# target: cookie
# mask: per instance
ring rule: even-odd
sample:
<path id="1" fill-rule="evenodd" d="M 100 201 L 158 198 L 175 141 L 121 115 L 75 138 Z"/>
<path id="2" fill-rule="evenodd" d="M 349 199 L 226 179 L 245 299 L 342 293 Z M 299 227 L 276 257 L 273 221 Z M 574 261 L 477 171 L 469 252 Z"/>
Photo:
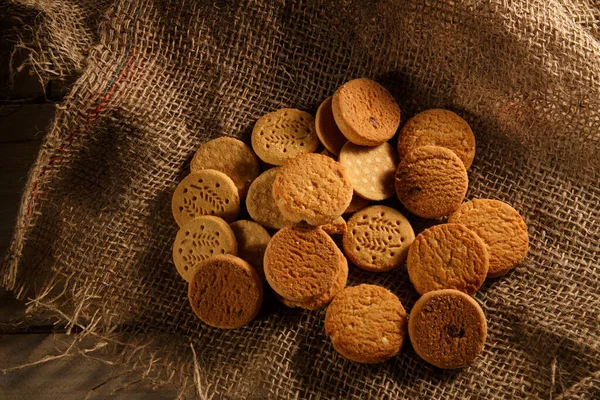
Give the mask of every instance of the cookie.
<path id="1" fill-rule="evenodd" d="M 316 132 L 318 137 L 323 145 L 328 151 L 336 156 L 339 156 L 342 146 L 348 141 L 337 126 L 333 115 L 332 106 L 332 97 L 328 97 L 319 107 L 317 111 L 315 120 L 316 124 Z"/>
<path id="2" fill-rule="evenodd" d="M 273 196 L 278 207 L 285 219 L 294 222 L 304 221 L 315 226 L 327 224 L 341 216 L 348 206 L 352 198 L 352 185 L 341 164 L 328 157 L 318 154 L 303 154 L 288 161 L 279 169 L 273 185 Z"/>
<path id="3" fill-rule="evenodd" d="M 409 247 L 415 238 L 414 232 L 408 220 L 398 211 L 389 207 L 378 205 L 366 208 L 354 214 L 347 222 L 347 230 L 343 237 L 343 244 L 344 252 L 353 263 L 363 269 L 375 272 L 384 272 L 402 265 L 406 259 Z"/>
<path id="4" fill-rule="evenodd" d="M 332 235 L 342 235 L 346 232 L 347 226 L 346 221 L 341 217 L 339 217 L 332 222 L 328 224 L 322 225 L 320 226 L 327 234 Z"/>
<path id="5" fill-rule="evenodd" d="M 416 115 L 405 124 L 400 131 L 397 146 L 399 155 L 402 160 L 406 155 L 416 148 L 429 145 L 444 147 L 453 151 L 462 161 L 466 169 L 470 167 L 475 155 L 475 137 L 468 123 L 458 115 L 448 110 L 440 109 L 430 109 Z"/>
<path id="6" fill-rule="evenodd" d="M 247 220 L 238 220 L 230 225 L 231 229 L 234 233 L 238 249 L 237 253 L 239 257 L 243 259 L 253 266 L 263 282 L 266 281 L 263 268 L 263 260 L 265 251 L 271 237 L 267 231 L 262 226 L 255 222 Z"/>
<path id="7" fill-rule="evenodd" d="M 252 266 L 245 261 L 232 255 L 219 255 L 207 259 L 200 263 L 195 269 L 188 287 L 188 297 L 191 307 L 200 320 L 213 327 L 220 328 L 236 328 L 246 325 L 255 318 L 261 307 L 263 296 L 263 288 L 260 278 Z"/>
<path id="8" fill-rule="evenodd" d="M 427 293 L 418 300 L 411 311 L 408 326 L 410 341 L 416 353 L 423 359 L 429 363 L 440 368 L 451 369 L 463 367 L 469 364 L 479 355 L 483 348 L 486 340 L 487 330 L 486 318 L 479 304 L 469 295 L 454 289 L 446 289 Z"/>
<path id="9" fill-rule="evenodd" d="M 489 266 L 489 256 L 485 244 L 477 234 L 461 224 L 450 223 L 434 226 L 425 230 L 416 237 L 409 249 L 407 261 L 407 267 L 410 279 L 418 293 L 422 295 L 427 292 L 444 289 L 455 289 L 471 295 L 476 292 L 485 280 Z"/>
<path id="10" fill-rule="evenodd" d="M 339 263 L 339 250 L 331 238 L 320 227 L 313 227 L 304 224 L 283 228 L 272 237 L 266 250 L 264 258 L 264 270 L 267 281 L 274 291 L 289 300 L 296 301 L 309 301 L 327 292 L 333 284 L 338 271 Z"/>
<path id="11" fill-rule="evenodd" d="M 399 299 L 391 292 L 383 287 L 366 284 L 346 288 L 336 295 L 327 309 L 325 320 L 325 333 L 331 339 L 334 349 L 344 357 L 352 361 L 363 363 L 378 363 L 383 362 L 398 354 L 406 339 L 407 323 L 407 314 Z"/>
<path id="12" fill-rule="evenodd" d="M 351 202 L 347 209 L 344 212 L 344 214 L 353 213 L 362 209 L 367 206 L 370 202 L 370 201 L 359 196 L 355 193 L 352 198 Z"/>
<path id="13" fill-rule="evenodd" d="M 475 199 L 461 205 L 455 213 L 449 217 L 449 222 L 464 224 L 468 228 L 474 231 L 483 241 L 486 245 L 489 253 L 490 261 L 487 277 L 497 277 L 505 274 L 523 261 L 527 253 L 529 245 L 527 227 L 522 217 L 513 207 L 501 201 L 489 199 Z"/>
<path id="14" fill-rule="evenodd" d="M 251 183 L 260 173 L 258 160 L 255 154 L 246 144 L 239 140 L 229 137 L 221 137 L 202 144 L 195 154 L 191 162 L 191 172 L 198 172 L 205 169 L 213 169 L 224 173 L 232 179 L 236 186 L 240 197 L 244 198 Z"/>
<path id="15" fill-rule="evenodd" d="M 468 185 L 467 173 L 463 163 L 454 152 L 445 148 L 436 146 L 424 146 L 415 149 L 402 159 L 398 167 L 395 178 L 395 186 L 397 195 L 402 204 L 415 215 L 426 218 L 438 218 L 454 212 L 460 205 L 466 193 Z"/>
<path id="16" fill-rule="evenodd" d="M 295 109 L 288 108 L 284 108 L 265 115 L 258 120 L 253 128 L 251 140 L 253 149 L 259 158 L 265 162 L 274 165 L 281 165 L 287 160 L 295 157 L 300 154 L 314 152 L 317 148 L 319 144 L 319 139 L 316 133 L 315 122 L 314 118 L 306 112 Z"/>
<path id="17" fill-rule="evenodd" d="M 175 190 L 173 194 L 171 206 L 173 215 L 176 222 L 180 227 L 188 221 L 196 217 L 204 215 L 213 215 L 223 218 L 225 221 L 230 222 L 236 219 L 239 213 L 240 207 L 240 200 L 237 189 L 233 181 L 225 174 L 216 170 L 206 169 L 195 173 L 191 173 L 182 180 Z"/>
<path id="18" fill-rule="evenodd" d="M 399 162 L 398 157 L 394 149 L 387 142 L 374 147 L 369 147 L 359 146 L 349 142 L 343 146 L 339 156 L 339 161 L 344 167 L 353 185 L 354 192 L 363 198 L 377 201 L 387 199 L 395 194 L 394 183 L 395 173 Z"/>
<path id="19" fill-rule="evenodd" d="M 246 208 L 251 218 L 262 226 L 272 229 L 280 229 L 290 224 L 283 216 L 276 204 L 272 194 L 273 184 L 279 168 L 273 168 L 267 170 L 260 175 L 250 186 L 246 200 Z"/>
<path id="20" fill-rule="evenodd" d="M 364 146 L 375 146 L 387 141 L 393 137 L 397 130 L 400 122 L 400 108 L 391 94 L 381 85 L 367 78 L 358 78 L 350 81 L 341 86 L 334 94 L 332 100 L 332 110 L 336 124 L 347 139 L 353 143 Z"/>

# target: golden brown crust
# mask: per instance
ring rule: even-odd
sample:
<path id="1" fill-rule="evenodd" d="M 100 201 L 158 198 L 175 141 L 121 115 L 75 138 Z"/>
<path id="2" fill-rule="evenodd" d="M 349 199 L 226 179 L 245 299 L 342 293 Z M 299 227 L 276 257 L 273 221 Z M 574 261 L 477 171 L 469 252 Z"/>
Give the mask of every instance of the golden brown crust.
<path id="1" fill-rule="evenodd" d="M 346 137 L 342 133 L 337 126 L 333 115 L 331 101 L 332 103 L 332 97 L 328 97 L 319 107 L 317 111 L 315 120 L 316 124 L 316 133 L 324 147 L 333 155 L 338 156 L 342 147 L 347 141 Z"/>
<path id="2" fill-rule="evenodd" d="M 327 310 L 325 320 L 325 333 L 331 340 L 336 351 L 349 360 L 362 363 L 378 363 L 383 362 L 398 354 L 406 339 L 407 323 L 407 316 L 404 308 L 398 298 L 388 290 L 379 286 L 363 284 L 346 288 L 336 295 Z"/>
<path id="3" fill-rule="evenodd" d="M 262 281 L 256 272 L 246 261 L 231 255 L 219 255 L 205 260 L 196 267 L 188 288 L 188 298 L 193 310 L 202 321 L 211 326 L 218 328 L 237 328 L 247 324 L 256 316 L 260 309 L 262 303 L 263 293 Z"/>
<path id="4" fill-rule="evenodd" d="M 401 129 L 399 134 L 397 147 L 399 156 L 402 159 L 409 153 L 416 148 L 428 145 L 445 147 L 453 151 L 461 160 L 467 170 L 471 165 L 475 155 L 475 137 L 470 127 L 466 121 L 456 114 L 448 110 L 440 109 L 431 109 L 422 112 L 416 115 L 408 121 Z"/>
<path id="5" fill-rule="evenodd" d="M 453 289 L 445 289 L 426 293 L 418 300 L 411 311 L 408 325 L 408 329 L 411 343 L 416 353 L 427 362 L 440 368 L 451 369 L 463 367 L 472 362 L 482 350 L 486 340 L 487 330 L 486 318 L 479 304 L 467 294 Z"/>
<path id="6" fill-rule="evenodd" d="M 273 168 L 267 170 L 260 175 L 250 186 L 246 200 L 246 207 L 251 218 L 256 222 L 265 227 L 273 229 L 280 229 L 290 224 L 284 217 L 277 206 L 273 197 L 273 183 L 279 168 Z"/>
<path id="7" fill-rule="evenodd" d="M 232 231 L 237 242 L 238 256 L 252 265 L 261 278 L 263 284 L 266 280 L 263 265 L 264 254 L 267 246 L 271 238 L 270 234 L 259 224 L 255 222 L 247 220 L 238 220 L 230 225 Z"/>
<path id="8" fill-rule="evenodd" d="M 401 160 L 396 173 L 395 182 L 396 192 L 399 199 L 406 208 L 415 215 L 426 218 L 438 218 L 450 214 L 459 207 L 466 193 L 468 185 L 468 176 L 463 163 L 452 151 L 442 147 L 432 146 L 424 146 L 414 150 Z"/>
<path id="9" fill-rule="evenodd" d="M 350 204 L 346 210 L 345 209 L 344 214 L 353 213 L 358 211 L 366 207 L 370 202 L 370 200 L 366 199 L 363 198 L 355 193 L 354 194 Z"/>
<path id="10" fill-rule="evenodd" d="M 429 291 L 445 289 L 455 289 L 470 294 L 475 293 L 485 280 L 489 266 L 489 256 L 485 244 L 478 235 L 463 225 L 449 223 L 432 227 L 425 230 L 415 238 L 408 252 L 407 267 L 410 279 L 416 289 L 421 295 Z"/>
<path id="11" fill-rule="evenodd" d="M 527 253 L 529 245 L 527 226 L 518 212 L 511 206 L 501 201 L 489 199 L 475 199 L 461 205 L 454 214 L 449 217 L 449 222 L 464 224 L 468 228 L 474 231 L 485 243 L 489 252 L 490 262 L 488 277 L 497 277 L 505 274 L 523 261 Z"/>
<path id="12" fill-rule="evenodd" d="M 332 222 L 328 224 L 322 225 L 320 226 L 327 234 L 332 235 L 342 235 L 346 232 L 347 228 L 347 224 L 343 217 L 338 217 Z"/>

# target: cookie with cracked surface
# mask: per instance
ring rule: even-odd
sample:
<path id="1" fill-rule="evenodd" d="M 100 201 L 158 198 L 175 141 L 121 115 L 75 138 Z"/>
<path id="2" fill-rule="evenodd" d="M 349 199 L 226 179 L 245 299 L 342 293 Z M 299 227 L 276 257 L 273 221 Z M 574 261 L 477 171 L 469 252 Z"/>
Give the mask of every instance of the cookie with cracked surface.
<path id="1" fill-rule="evenodd" d="M 334 283 L 339 267 L 339 251 L 334 241 L 320 227 L 313 227 L 303 224 L 299 224 L 291 227 L 286 227 L 278 231 L 271 239 L 265 253 L 264 260 L 264 270 L 267 281 L 273 290 L 281 296 L 289 300 L 305 302 L 313 299 L 327 292 Z"/>
<path id="2" fill-rule="evenodd" d="M 365 78 L 359 78 L 350 81 L 341 86 L 334 94 L 332 100 L 332 110 L 336 124 L 347 139 L 353 143 L 364 146 L 376 146 L 392 138 L 397 131 L 400 121 L 400 109 L 397 103 L 389 91 L 375 81 Z"/>
<path id="3" fill-rule="evenodd" d="M 504 275 L 523 261 L 528 251 L 529 244 L 527 227 L 521 215 L 511 206 L 501 201 L 489 199 L 475 199 L 461 205 L 449 218 L 449 222 L 462 224 L 475 232 L 483 241 L 487 247 L 490 259 L 490 264 L 487 277 L 498 277 Z"/>
<path id="4" fill-rule="evenodd" d="M 449 223 L 434 226 L 425 230 L 416 237 L 409 249 L 407 261 L 407 267 L 410 279 L 417 292 L 422 295 L 429 291 L 445 289 L 455 289 L 471 295 L 476 292 L 485 280 L 489 267 L 489 257 L 487 249 L 483 241 L 475 232 L 460 224 Z"/>
<path id="5" fill-rule="evenodd" d="M 239 140 L 231 137 L 221 137 L 209 141 L 201 145 L 194 155 L 190 167 L 192 172 L 198 172 L 205 169 L 213 169 L 224 173 L 232 179 L 236 186 L 240 197 L 244 198 L 251 183 L 260 174 L 259 163 L 255 154 L 246 144 Z"/>
<path id="6" fill-rule="evenodd" d="M 332 108 L 332 97 L 328 97 L 319 107 L 317 111 L 315 120 L 316 124 L 316 133 L 324 147 L 331 153 L 336 156 L 339 156 L 342 146 L 348 141 L 339 129 L 334 118 Z"/>
<path id="7" fill-rule="evenodd" d="M 273 185 L 273 196 L 282 215 L 288 220 L 294 222 L 304 221 L 315 226 L 327 224 L 334 221 L 346 210 L 352 199 L 352 185 L 342 165 L 331 158 L 318 154 L 303 154 L 288 161 L 279 169 Z"/>
<path id="8" fill-rule="evenodd" d="M 380 286 L 365 284 L 346 288 L 336 295 L 327 310 L 325 320 L 325 333 L 331 339 L 334 349 L 344 357 L 352 361 L 363 363 L 378 363 L 383 362 L 398 354 L 406 339 L 407 333 L 407 314 L 398 297 L 388 290 Z"/>
<path id="9" fill-rule="evenodd" d="M 344 212 L 344 214 L 347 214 L 356 212 L 364 208 L 369 205 L 370 201 L 370 200 L 365 199 L 355 193 L 354 193 L 351 201 L 349 206 L 348 207 Z"/>
<path id="10" fill-rule="evenodd" d="M 387 142 L 377 146 L 371 147 L 360 146 L 349 142 L 343 146 L 339 156 L 339 161 L 344 167 L 353 185 L 354 192 L 363 198 L 377 201 L 384 200 L 394 195 L 395 191 L 394 185 L 395 173 L 399 162 L 397 154 L 391 145 Z"/>
<path id="11" fill-rule="evenodd" d="M 320 142 L 316 132 L 315 121 L 312 115 L 300 110 L 288 108 L 284 108 L 265 115 L 258 120 L 253 129 L 251 138 L 252 148 L 260 159 L 269 164 L 276 165 L 281 165 L 287 160 L 295 157 L 300 154 L 314 152 L 317 148 Z"/>
<path id="12" fill-rule="evenodd" d="M 343 217 L 338 217 L 332 222 L 328 224 L 322 225 L 320 226 L 327 234 L 332 235 L 342 235 L 346 232 L 347 226 L 347 224 Z"/>
<path id="13" fill-rule="evenodd" d="M 237 255 L 252 265 L 261 278 L 264 284 L 266 280 L 264 275 L 263 262 L 265 250 L 271 238 L 270 234 L 259 224 L 255 222 L 247 220 L 239 220 L 234 222 L 230 225 L 231 229 L 234 233 L 238 248 Z"/>
<path id="14" fill-rule="evenodd" d="M 398 210 L 385 206 L 378 205 L 368 207 L 354 214 L 347 222 L 347 229 L 342 241 L 344 252 L 355 265 L 368 271 L 377 272 L 388 271 L 402 265 L 406 259 L 409 247 L 415 238 L 413 229 L 409 222 Z"/>
<path id="15" fill-rule="evenodd" d="M 402 204 L 412 213 L 423 218 L 439 218 L 452 213 L 459 207 L 465 196 L 468 185 L 468 177 L 464 165 L 455 153 L 448 149 L 437 146 L 424 146 L 415 149 L 402 159 L 398 167 L 395 178 L 395 186 L 397 195 Z"/>
<path id="16" fill-rule="evenodd" d="M 180 227 L 188 221 L 196 217 L 204 215 L 211 215 L 223 218 L 225 221 L 230 222 L 236 219 L 239 213 L 240 207 L 240 200 L 237 188 L 231 178 L 222 172 L 210 169 L 206 169 L 195 173 L 191 173 L 183 179 L 174 191 L 171 204 L 172 213 L 176 222 Z"/>
<path id="17" fill-rule="evenodd" d="M 470 167 L 475 155 L 475 137 L 468 123 L 462 118 L 451 111 L 443 109 L 431 109 L 421 112 L 413 117 L 404 125 L 400 131 L 397 145 L 398 153 L 401 159 L 416 148 L 428 145 L 439 146 L 447 148 L 453 151 L 462 161 L 466 169 Z"/>
<path id="18" fill-rule="evenodd" d="M 416 353 L 427 362 L 439 368 L 450 369 L 460 368 L 469 364 L 479 355 L 483 348 L 486 340 L 487 330 L 486 318 L 479 304 L 469 295 L 454 289 L 445 289 L 426 293 L 418 300 L 411 311 L 408 326 L 410 341 Z"/>
<path id="19" fill-rule="evenodd" d="M 273 183 L 278 172 L 279 168 L 273 168 L 265 171 L 257 178 L 251 184 L 247 194 L 246 203 L 247 210 L 251 218 L 256 222 L 265 227 L 272 229 L 280 229 L 290 224 L 281 213 L 275 202 L 272 191 L 273 187 Z"/>
<path id="20" fill-rule="evenodd" d="M 252 266 L 245 261 L 232 255 L 219 255 L 205 260 L 196 267 L 188 288 L 188 298 L 191 306 L 196 315 L 205 323 L 215 328 L 238 328 L 247 324 L 255 318 L 261 307 L 263 296 L 263 287 L 260 278 Z"/>

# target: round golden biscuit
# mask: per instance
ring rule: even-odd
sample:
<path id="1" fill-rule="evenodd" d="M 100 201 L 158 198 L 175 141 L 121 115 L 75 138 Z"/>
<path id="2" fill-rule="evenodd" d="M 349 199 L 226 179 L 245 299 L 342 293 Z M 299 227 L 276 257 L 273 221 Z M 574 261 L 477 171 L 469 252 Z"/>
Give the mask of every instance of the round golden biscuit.
<path id="1" fill-rule="evenodd" d="M 348 141 L 342 133 L 337 126 L 335 122 L 332 110 L 332 97 L 328 97 L 319 107 L 315 117 L 316 127 L 316 133 L 326 150 L 336 156 L 339 156 L 342 146 Z"/>
<path id="2" fill-rule="evenodd" d="M 320 227 L 311 227 L 307 225 L 297 225 L 290 227 L 286 227 L 278 231 L 271 239 L 265 253 L 264 260 L 264 270 L 267 281 L 273 290 L 281 296 L 291 301 L 309 301 L 327 292 L 334 283 L 339 267 L 339 251 L 334 241 Z"/>
<path id="3" fill-rule="evenodd" d="M 437 218 L 445 216 L 455 211 L 460 205 L 466 193 L 468 185 L 468 176 L 463 163 L 454 152 L 445 148 L 436 146 L 423 146 L 414 150 L 401 160 L 396 173 L 395 184 L 397 196 L 403 205 L 412 213 L 423 218 Z"/>
<path id="4" fill-rule="evenodd" d="M 314 118 L 306 112 L 295 109 L 288 108 L 284 108 L 265 115 L 257 121 L 252 132 L 251 140 L 253 149 L 260 159 L 267 163 L 274 165 L 281 165 L 287 160 L 295 157 L 300 154 L 314 152 L 317 148 L 319 144 L 319 139 L 316 133 L 315 122 Z"/>
<path id="5" fill-rule="evenodd" d="M 529 245 L 527 227 L 521 215 L 511 206 L 501 201 L 489 199 L 475 199 L 461 205 L 454 214 L 449 217 L 449 222 L 462 224 L 476 233 L 483 241 L 488 249 L 490 261 L 487 277 L 498 277 L 505 274 L 523 261 L 527 253 Z"/>
<path id="6" fill-rule="evenodd" d="M 365 199 L 355 193 L 354 193 L 350 204 L 346 210 L 345 209 L 344 214 L 353 213 L 362 209 L 366 207 L 370 202 L 370 200 Z"/>
<path id="7" fill-rule="evenodd" d="M 422 112 L 416 115 L 405 124 L 400 131 L 397 145 L 399 157 L 402 159 L 415 148 L 429 145 L 445 147 L 453 151 L 462 161 L 466 169 L 470 167 L 475 155 L 475 137 L 468 123 L 458 115 L 448 110 L 440 109 L 431 109 Z"/>
<path id="8" fill-rule="evenodd" d="M 196 267 L 188 288 L 188 298 L 191 306 L 196 315 L 205 323 L 215 328 L 236 328 L 246 325 L 255 318 L 261 307 L 263 296 L 263 288 L 261 280 L 255 270 L 245 261 L 232 255 L 219 255 L 205 260 Z"/>
<path id="9" fill-rule="evenodd" d="M 398 297 L 388 290 L 379 286 L 363 284 L 346 288 L 336 295 L 326 311 L 325 324 L 325 333 L 331 339 L 334 349 L 344 357 L 352 361 L 363 363 L 378 363 L 383 362 L 397 355 L 406 340 L 407 332 L 407 314 Z"/>
<path id="10" fill-rule="evenodd" d="M 328 157 L 318 154 L 303 154 L 288 161 L 279 169 L 273 185 L 273 196 L 278 207 L 285 219 L 294 222 L 305 221 L 309 224 L 316 226 L 331 223 L 346 210 L 352 199 L 352 185 L 341 164 Z"/>
<path id="11" fill-rule="evenodd" d="M 195 173 L 191 173 L 183 179 L 174 191 L 171 204 L 172 213 L 176 222 L 180 227 L 188 221 L 196 217 L 204 215 L 213 215 L 223 218 L 225 221 L 230 222 L 236 219 L 239 213 L 240 207 L 240 200 L 237 189 L 233 181 L 225 174 L 219 171 L 209 169 L 205 169 Z"/>
<path id="12" fill-rule="evenodd" d="M 409 247 L 415 238 L 414 232 L 408 220 L 398 211 L 387 206 L 375 205 L 356 212 L 347 222 L 347 229 L 342 241 L 344 252 L 355 265 L 365 270 L 376 272 L 388 271 L 402 265 L 406 259 Z"/>
<path id="13" fill-rule="evenodd" d="M 479 355 L 483 348 L 486 340 L 487 330 L 486 318 L 479 304 L 469 295 L 454 289 L 445 289 L 426 293 L 416 302 L 411 311 L 408 326 L 410 341 L 416 353 L 427 362 L 437 367 L 447 369 L 461 368 L 469 364 Z"/>
<path id="14" fill-rule="evenodd" d="M 448 223 L 434 226 L 425 230 L 416 237 L 409 249 L 407 261 L 407 267 L 410 279 L 418 293 L 422 295 L 427 292 L 444 289 L 455 289 L 471 295 L 476 292 L 485 280 L 489 266 L 489 256 L 485 244 L 477 234 L 461 224 Z"/>
<path id="15" fill-rule="evenodd" d="M 334 94 L 332 100 L 332 110 L 336 124 L 347 139 L 353 143 L 364 146 L 375 146 L 387 141 L 393 137 L 397 130 L 400 122 L 400 109 L 394 98 L 383 86 L 367 78 L 358 78 L 350 81 L 341 86 Z"/>
<path id="16" fill-rule="evenodd" d="M 258 159 L 252 150 L 244 143 L 237 139 L 229 137 L 221 137 L 209 141 L 201 145 L 193 157 L 190 168 L 192 173 L 207 169 L 213 169 L 224 173 L 232 179 L 236 186 L 240 197 L 244 198 L 251 183 L 260 173 Z"/>
<path id="17" fill-rule="evenodd" d="M 363 198 L 376 201 L 384 200 L 394 195 L 395 191 L 394 185 L 395 173 L 399 162 L 397 154 L 391 145 L 386 142 L 380 145 L 372 147 L 359 146 L 349 142 L 343 146 L 339 156 L 339 162 L 344 166 L 345 170 L 353 185 L 354 192 Z"/>
<path id="18" fill-rule="evenodd" d="M 267 230 L 257 223 L 249 220 L 239 220 L 232 223 L 230 226 L 235 236 L 237 243 L 238 250 L 237 255 L 252 265 L 261 278 L 264 283 L 266 280 L 264 274 L 263 264 L 264 254 L 271 237 Z"/>
<path id="19" fill-rule="evenodd" d="M 246 202 L 247 211 L 253 220 L 263 226 L 272 229 L 280 229 L 290 224 L 281 213 L 275 202 L 273 195 L 273 184 L 279 168 L 271 168 L 262 173 L 258 178 L 253 181 L 248 191 Z"/>

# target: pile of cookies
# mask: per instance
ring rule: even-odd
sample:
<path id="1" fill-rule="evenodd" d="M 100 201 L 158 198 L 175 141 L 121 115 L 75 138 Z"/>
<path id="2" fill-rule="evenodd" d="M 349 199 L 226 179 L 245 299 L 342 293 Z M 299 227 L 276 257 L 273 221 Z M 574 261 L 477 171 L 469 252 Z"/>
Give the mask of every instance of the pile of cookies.
<path id="1" fill-rule="evenodd" d="M 252 149 L 238 139 L 223 137 L 204 143 L 191 161 L 191 173 L 177 186 L 172 199 L 173 216 L 180 227 L 173 246 L 173 261 L 181 277 L 189 282 L 188 297 L 193 310 L 204 323 L 217 328 L 238 328 L 250 322 L 261 308 L 265 281 L 283 304 L 312 310 L 327 306 L 325 332 L 340 355 L 357 362 L 379 363 L 396 356 L 408 338 L 418 356 L 440 368 L 457 368 L 467 365 L 482 351 L 486 338 L 486 318 L 480 306 L 471 296 L 487 278 L 504 275 L 522 261 L 528 249 L 527 227 L 518 212 L 500 200 L 477 199 L 463 203 L 468 185 L 467 170 L 475 157 L 475 138 L 468 124 L 454 112 L 438 109 L 427 110 L 410 119 L 399 132 L 397 147 L 389 144 L 400 126 L 400 109 L 389 91 L 374 81 L 362 78 L 347 82 L 321 104 L 315 118 L 303 111 L 286 108 L 265 115 L 256 122 L 252 134 Z M 368 284 L 346 287 L 350 260 L 355 267 L 378 273 L 404 273 L 404 264 L 414 288 L 421 296 L 408 315 L 398 297 L 384 287 Z M 368 204 L 387 200 L 395 195 L 411 214 L 440 222 L 416 236 L 409 220 L 399 210 L 382 204 Z M 244 203 L 250 219 L 237 220 Z"/>

